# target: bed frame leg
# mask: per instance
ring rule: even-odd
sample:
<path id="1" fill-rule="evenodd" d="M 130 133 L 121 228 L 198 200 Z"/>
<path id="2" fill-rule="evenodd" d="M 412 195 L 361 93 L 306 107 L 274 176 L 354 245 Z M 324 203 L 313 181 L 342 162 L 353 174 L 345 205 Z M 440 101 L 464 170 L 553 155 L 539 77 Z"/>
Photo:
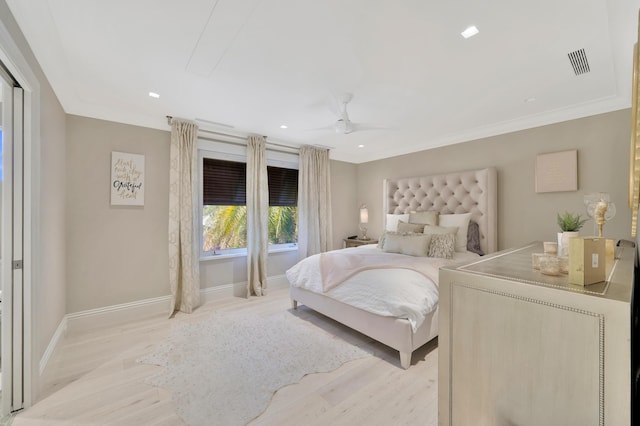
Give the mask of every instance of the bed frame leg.
<path id="1" fill-rule="evenodd" d="M 400 352 L 400 361 L 401 367 L 405 370 L 409 368 L 411 361 L 411 352 Z"/>
<path id="2" fill-rule="evenodd" d="M 292 299 L 292 309 L 295 310 L 297 309 L 298 303 L 297 301 Z"/>

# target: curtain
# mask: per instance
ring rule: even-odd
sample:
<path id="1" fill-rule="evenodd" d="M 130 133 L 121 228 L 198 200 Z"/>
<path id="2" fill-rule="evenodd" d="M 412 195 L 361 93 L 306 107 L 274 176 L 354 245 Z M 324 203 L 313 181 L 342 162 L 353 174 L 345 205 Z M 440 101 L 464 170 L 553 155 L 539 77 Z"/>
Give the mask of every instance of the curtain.
<path id="1" fill-rule="evenodd" d="M 300 259 L 332 249 L 332 237 L 330 171 L 329 150 L 308 146 L 302 146 L 299 154 L 300 162 L 298 197 L 298 251 Z"/>
<path id="2" fill-rule="evenodd" d="M 247 211 L 247 273 L 248 277 L 247 290 L 247 296 L 261 296 L 266 295 L 267 281 L 267 255 L 268 233 L 268 210 L 269 204 L 268 179 L 266 157 L 266 144 L 263 137 L 255 136 L 250 136 L 248 140 L 247 153 L 246 205 Z"/>
<path id="3" fill-rule="evenodd" d="M 199 305 L 200 294 L 199 271 L 199 250 L 198 246 L 200 239 L 197 235 L 198 221 L 197 175 L 198 171 L 197 157 L 197 136 L 198 126 L 191 122 L 172 119 L 171 124 L 169 212 L 169 271 L 172 296 L 170 308 L 170 316 L 179 311 L 190 313 Z"/>

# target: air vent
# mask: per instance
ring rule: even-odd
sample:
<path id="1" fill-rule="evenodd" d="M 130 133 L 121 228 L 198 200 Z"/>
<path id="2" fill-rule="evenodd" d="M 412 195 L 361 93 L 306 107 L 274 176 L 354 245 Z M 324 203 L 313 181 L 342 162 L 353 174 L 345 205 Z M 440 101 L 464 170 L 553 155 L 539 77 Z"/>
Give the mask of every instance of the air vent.
<path id="1" fill-rule="evenodd" d="M 584 49 L 581 49 L 568 53 L 568 56 L 576 76 L 590 72 L 590 70 L 586 54 Z"/>

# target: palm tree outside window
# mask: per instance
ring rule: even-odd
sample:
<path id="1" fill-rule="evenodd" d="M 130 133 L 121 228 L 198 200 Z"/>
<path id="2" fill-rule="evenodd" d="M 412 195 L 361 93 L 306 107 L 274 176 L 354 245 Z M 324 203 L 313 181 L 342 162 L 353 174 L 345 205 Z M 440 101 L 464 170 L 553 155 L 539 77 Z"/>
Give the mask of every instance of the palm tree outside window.
<path id="1" fill-rule="evenodd" d="M 246 163 L 204 157 L 203 162 L 203 220 L 202 224 L 203 236 L 202 252 L 206 255 L 219 254 L 236 249 L 246 248 L 247 221 L 246 216 Z M 297 202 L 298 170 L 280 167 L 268 166 L 269 192 L 269 226 L 268 233 L 270 246 L 285 244 L 295 244 L 297 240 Z"/>

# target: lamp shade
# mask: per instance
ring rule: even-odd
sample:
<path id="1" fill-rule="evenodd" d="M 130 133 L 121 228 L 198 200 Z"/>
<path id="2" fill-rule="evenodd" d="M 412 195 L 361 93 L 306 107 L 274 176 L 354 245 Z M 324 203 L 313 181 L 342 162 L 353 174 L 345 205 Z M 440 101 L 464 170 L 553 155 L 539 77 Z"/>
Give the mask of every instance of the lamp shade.
<path id="1" fill-rule="evenodd" d="M 368 223 L 368 208 L 365 206 L 367 205 L 362 205 L 360 209 L 360 223 Z"/>

